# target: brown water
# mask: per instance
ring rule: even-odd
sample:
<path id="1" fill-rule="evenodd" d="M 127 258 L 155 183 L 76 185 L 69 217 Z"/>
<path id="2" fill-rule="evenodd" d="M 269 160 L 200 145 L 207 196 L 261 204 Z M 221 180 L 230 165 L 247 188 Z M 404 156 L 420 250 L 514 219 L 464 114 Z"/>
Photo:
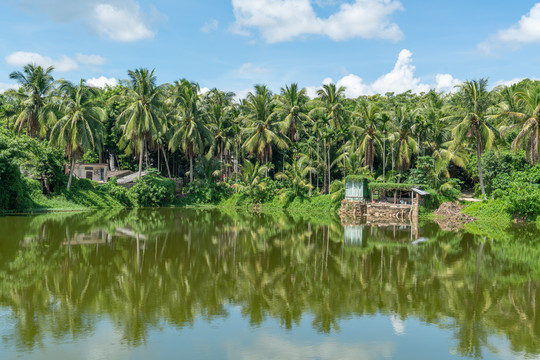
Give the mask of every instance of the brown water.
<path id="1" fill-rule="evenodd" d="M 434 223 L 421 224 L 417 232 L 405 225 L 366 225 L 344 226 L 334 218 L 310 218 L 284 213 L 266 215 L 231 211 L 180 209 L 112 211 L 0 217 L 0 359 L 377 359 L 442 359 L 467 358 L 504 359 L 540 359 L 540 234 L 536 228 L 500 229 L 477 224 L 460 233 L 443 231 Z"/>

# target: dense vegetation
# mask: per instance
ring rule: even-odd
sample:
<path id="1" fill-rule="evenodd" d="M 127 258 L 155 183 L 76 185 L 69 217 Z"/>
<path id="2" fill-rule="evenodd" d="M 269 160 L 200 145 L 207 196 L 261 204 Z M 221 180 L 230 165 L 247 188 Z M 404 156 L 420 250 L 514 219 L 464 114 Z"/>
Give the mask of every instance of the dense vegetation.
<path id="1" fill-rule="evenodd" d="M 346 98 L 344 88 L 331 84 L 324 85 L 313 100 L 295 83 L 284 87 L 275 95 L 265 85 L 258 85 L 244 99 L 234 100 L 234 94 L 214 89 L 203 93 L 196 83 L 183 79 L 170 84 L 158 84 L 154 72 L 143 68 L 127 72 L 129 79 L 114 87 L 99 89 L 87 87 L 83 79 L 77 84 L 52 78 L 53 68 L 28 65 L 9 76 L 19 82 L 20 89 L 7 91 L 0 98 L 0 124 L 5 128 L 0 137 L 0 183 L 6 190 L 0 196 L 0 210 L 28 207 L 26 178 L 40 179 L 43 194 L 69 194 L 72 190 L 72 176 L 62 175 L 62 165 L 79 161 L 109 162 L 111 169 L 138 170 L 140 179 L 144 168 L 157 168 L 152 179 L 137 185 L 130 196 L 113 185 L 98 188 L 126 206 L 153 206 L 170 202 L 172 186 L 161 183 L 157 174 L 167 178 L 186 177 L 189 182 L 183 203 L 258 203 L 285 206 L 322 195 L 325 202 L 339 203 L 339 193 L 346 175 L 361 175 L 380 182 L 421 184 L 433 189 L 444 199 L 457 199 L 461 189 L 473 189 L 477 196 L 499 199 L 509 215 L 535 219 L 540 213 L 540 167 L 540 82 L 526 80 L 511 86 L 500 86 L 490 91 L 486 79 L 462 82 L 454 93 L 444 94 L 433 91 L 421 94 L 403 93 Z M 18 142 L 29 143 L 39 159 L 20 155 Z M 147 182 L 160 185 L 153 195 L 148 196 Z"/>

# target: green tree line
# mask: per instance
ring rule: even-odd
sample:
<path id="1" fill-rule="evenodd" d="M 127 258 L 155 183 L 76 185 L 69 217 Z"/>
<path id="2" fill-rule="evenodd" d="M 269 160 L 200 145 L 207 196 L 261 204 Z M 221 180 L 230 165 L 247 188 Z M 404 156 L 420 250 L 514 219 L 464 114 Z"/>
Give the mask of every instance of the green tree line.
<path id="1" fill-rule="evenodd" d="M 483 158 L 486 153 L 518 153 L 526 161 L 517 171 L 528 171 L 540 161 L 540 83 L 526 79 L 518 84 L 489 89 L 487 79 L 464 81 L 450 93 L 388 93 L 351 99 L 345 96 L 345 88 L 332 84 L 322 85 L 314 99 L 295 83 L 284 86 L 275 94 L 266 85 L 258 85 L 242 99 L 236 99 L 234 93 L 214 89 L 203 93 L 197 83 L 182 79 L 170 84 L 158 84 L 154 70 L 138 69 L 127 71 L 128 79 L 113 87 L 102 89 L 88 87 L 83 79 L 76 84 L 52 77 L 54 69 L 29 64 L 9 76 L 20 84 L 19 89 L 6 91 L 0 98 L 0 120 L 13 136 L 29 136 L 63 151 L 72 169 L 75 161 L 109 162 L 112 169 L 136 169 L 140 178 L 144 168 L 157 168 L 159 173 L 169 178 L 186 176 L 190 183 L 201 181 L 212 187 L 217 183 L 226 184 L 237 191 L 280 187 L 292 190 L 297 195 L 329 194 L 332 183 L 349 175 L 362 175 L 384 182 L 421 183 L 455 199 L 461 188 L 475 189 L 478 196 L 492 195 L 494 179 L 487 176 Z M 65 186 L 69 189 L 73 178 L 71 173 Z"/>

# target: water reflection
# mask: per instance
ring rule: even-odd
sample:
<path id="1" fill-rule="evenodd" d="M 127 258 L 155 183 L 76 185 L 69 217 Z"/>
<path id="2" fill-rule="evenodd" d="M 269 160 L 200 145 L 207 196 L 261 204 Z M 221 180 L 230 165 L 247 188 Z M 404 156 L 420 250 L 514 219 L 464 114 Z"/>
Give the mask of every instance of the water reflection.
<path id="1" fill-rule="evenodd" d="M 148 341 L 150 333 L 166 326 L 181 329 L 199 322 L 230 318 L 231 305 L 238 308 L 242 317 L 252 326 L 261 326 L 267 319 L 276 319 L 282 328 L 292 330 L 308 318 L 311 327 L 321 334 L 337 333 L 348 318 L 379 315 L 386 316 L 385 322 L 398 335 L 408 334 L 407 319 L 412 318 L 451 332 L 455 340 L 447 346 L 462 356 L 481 358 L 486 351 L 494 351 L 493 335 L 504 335 L 513 351 L 536 357 L 540 352 L 540 318 L 536 307 L 540 302 L 537 233 L 528 228 L 507 233 L 507 237 L 520 240 L 519 247 L 487 236 L 476 229 L 471 233 L 449 233 L 430 223 L 422 226 L 359 224 L 342 226 L 338 219 L 308 218 L 286 213 L 265 215 L 231 211 L 161 209 L 86 213 L 45 214 L 37 216 L 0 218 L 2 233 L 0 257 L 0 305 L 10 310 L 9 335 L 3 338 L 4 343 L 21 351 L 43 346 L 47 339 L 83 339 L 94 333 L 102 318 L 107 318 L 121 341 L 134 346 Z M 256 358 L 258 350 L 271 348 L 275 357 L 286 357 L 281 349 L 289 349 L 286 354 L 333 354 L 331 343 L 309 348 L 287 343 L 283 338 L 269 337 L 233 357 Z M 393 347 L 373 348 L 352 344 L 349 353 L 375 352 L 370 358 L 393 356 Z"/>

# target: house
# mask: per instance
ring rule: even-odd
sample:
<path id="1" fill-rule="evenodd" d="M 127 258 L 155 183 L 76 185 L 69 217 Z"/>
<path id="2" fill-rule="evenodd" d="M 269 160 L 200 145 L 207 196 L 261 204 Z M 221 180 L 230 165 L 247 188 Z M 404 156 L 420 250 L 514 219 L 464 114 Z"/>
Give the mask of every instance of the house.
<path id="1" fill-rule="evenodd" d="M 89 179 L 97 182 L 104 183 L 108 181 L 108 170 L 109 164 L 95 164 L 75 163 L 73 171 L 73 175 L 81 179 Z"/>

